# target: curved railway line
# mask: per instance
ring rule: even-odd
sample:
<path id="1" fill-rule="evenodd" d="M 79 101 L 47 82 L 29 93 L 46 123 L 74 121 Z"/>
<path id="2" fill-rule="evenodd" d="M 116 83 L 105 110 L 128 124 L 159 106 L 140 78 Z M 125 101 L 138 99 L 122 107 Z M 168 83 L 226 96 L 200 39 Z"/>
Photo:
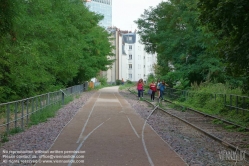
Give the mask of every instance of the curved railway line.
<path id="1" fill-rule="evenodd" d="M 249 165 L 249 153 L 248 155 L 249 147 L 249 129 L 217 117 L 205 114 L 201 112 L 192 109 L 188 109 L 185 111 L 178 111 L 165 106 L 172 102 L 168 101 L 159 103 L 157 102 L 150 102 L 148 95 L 144 95 L 143 101 L 153 105 L 154 109 L 157 105 L 159 105 L 156 109 L 171 117 L 173 117 L 177 119 L 198 131 L 206 135 L 212 139 L 220 143 L 225 148 L 231 149 L 232 154 L 222 154 L 225 155 L 230 155 L 231 159 L 235 159 L 236 163 L 240 160 L 244 161 L 245 165 Z M 237 128 L 243 129 L 243 132 L 236 131 Z M 134 94 L 134 91 L 129 88 L 129 92 Z M 178 129 L 185 128 L 185 126 L 179 126 Z M 227 153 L 227 149 L 224 153 Z"/>

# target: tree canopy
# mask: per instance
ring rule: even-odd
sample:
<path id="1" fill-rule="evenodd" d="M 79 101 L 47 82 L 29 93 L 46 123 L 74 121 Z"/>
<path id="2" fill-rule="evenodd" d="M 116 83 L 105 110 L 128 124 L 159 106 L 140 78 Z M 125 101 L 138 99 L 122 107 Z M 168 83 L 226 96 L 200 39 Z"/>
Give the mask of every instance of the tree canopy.
<path id="1" fill-rule="evenodd" d="M 238 1 L 230 0 L 218 0 L 214 1 L 204 0 L 199 1 L 198 6 L 201 12 L 199 17 L 201 22 L 211 30 L 219 39 L 218 43 L 219 47 L 216 47 L 217 51 L 226 64 L 226 72 L 231 76 L 237 78 L 242 78 L 244 85 L 244 89 L 249 90 L 249 49 L 248 45 L 249 41 L 249 1 L 245 0 L 236 0 Z"/>
<path id="2" fill-rule="evenodd" d="M 112 55 L 112 47 L 110 41 L 110 34 L 103 28 L 97 24 L 103 19 L 103 16 L 90 12 L 80 0 L 69 1 L 63 0 L 58 1 L 54 0 L 42 1 L 44 0 L 14 0 L 10 1 L 4 0 L 0 5 L 0 46 L 0 102 L 18 99 L 41 93 L 70 85 L 79 84 L 90 79 L 98 74 L 100 70 L 107 70 L 107 66 L 113 62 L 108 57 Z"/>
<path id="3" fill-rule="evenodd" d="M 146 9 L 139 19 L 134 22 L 138 24 L 138 32 L 141 36 L 142 43 L 146 45 L 146 52 L 156 52 L 158 55 L 158 62 L 161 79 L 165 79 L 173 85 L 180 81 L 185 83 L 188 82 L 187 86 L 194 82 L 198 83 L 209 80 L 226 83 L 228 80 L 231 84 L 233 82 L 237 85 L 242 85 L 243 79 L 242 77 L 238 78 L 231 74 L 235 72 L 235 68 L 230 68 L 231 73 L 227 70 L 230 65 L 228 55 L 222 56 L 221 50 L 228 50 L 223 46 L 225 45 L 230 48 L 225 42 L 227 38 L 223 33 L 227 33 L 227 28 L 214 24 L 213 19 L 217 16 L 210 6 L 210 12 L 206 9 L 205 4 L 209 4 L 211 6 L 216 3 L 216 1 L 196 0 L 172 0 L 165 2 L 161 2 L 157 7 Z M 243 48 L 240 53 L 246 58 L 248 55 Z M 229 20 L 229 15 L 224 16 L 219 18 L 225 22 L 225 17 Z M 211 11 L 213 11 L 211 18 L 207 19 Z M 246 14 L 243 12 L 236 12 L 240 15 Z M 248 60 L 243 64 L 248 63 Z M 240 45 L 238 42 L 236 46 Z M 244 46 L 242 43 L 241 48 Z M 224 30 L 218 30 L 224 28 Z M 229 33 L 232 33 L 230 29 Z M 216 11 L 219 12 L 218 8 Z M 233 38 L 228 39 L 232 40 Z"/>

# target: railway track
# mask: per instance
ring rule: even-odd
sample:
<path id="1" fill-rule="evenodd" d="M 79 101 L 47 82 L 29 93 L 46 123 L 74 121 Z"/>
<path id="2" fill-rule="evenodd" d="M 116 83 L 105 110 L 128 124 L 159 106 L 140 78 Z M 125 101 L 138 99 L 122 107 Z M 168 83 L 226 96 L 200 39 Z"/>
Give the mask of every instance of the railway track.
<path id="1" fill-rule="evenodd" d="M 157 103 L 159 102 L 151 102 L 148 95 L 144 95 L 143 101 L 153 105 L 154 107 L 158 104 L 157 110 L 163 113 L 169 115 L 168 120 L 173 117 L 178 120 L 182 122 L 186 125 L 186 124 L 192 128 L 216 141 L 226 148 L 231 150 L 224 151 L 225 155 L 231 155 L 226 153 L 229 152 L 232 156 L 232 160 L 235 156 L 236 164 L 240 160 L 243 164 L 241 165 L 249 165 L 249 153 L 248 155 L 249 147 L 249 129 L 248 129 L 230 122 L 213 116 L 207 115 L 195 110 L 188 109 L 184 111 L 175 110 L 168 107 L 170 101 L 163 102 Z M 179 130 L 188 130 L 185 126 L 181 123 L 182 124 L 176 127 Z M 240 132 L 236 129 L 243 129 L 243 132 Z M 134 94 L 133 90 L 129 89 L 130 92 Z M 177 121 L 171 124 L 177 125 Z"/>

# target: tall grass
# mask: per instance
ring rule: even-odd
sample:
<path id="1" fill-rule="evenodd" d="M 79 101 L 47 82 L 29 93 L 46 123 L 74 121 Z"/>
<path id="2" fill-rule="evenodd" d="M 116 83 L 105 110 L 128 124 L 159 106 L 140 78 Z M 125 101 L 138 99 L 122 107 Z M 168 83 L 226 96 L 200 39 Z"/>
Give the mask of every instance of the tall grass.
<path id="1" fill-rule="evenodd" d="M 199 85 L 198 86 L 196 83 L 192 84 L 190 93 L 187 98 L 182 99 L 178 99 L 177 103 L 191 108 L 194 109 L 207 113 L 207 114 L 216 115 L 222 118 L 247 127 L 249 126 L 249 113 L 247 112 L 241 113 L 243 112 L 238 112 L 238 113 L 234 110 L 229 110 L 226 106 L 225 108 L 224 99 L 224 95 L 232 94 L 237 95 L 242 95 L 242 89 L 240 88 L 233 89 L 227 84 L 215 83 L 217 84 L 211 83 L 203 83 Z"/>
<path id="2" fill-rule="evenodd" d="M 61 102 L 58 102 L 58 103 L 51 105 L 43 109 L 36 112 L 30 116 L 29 126 L 36 125 L 40 123 L 45 122 L 50 118 L 55 117 L 56 114 L 61 107 L 62 107 Z M 70 96 L 66 98 L 65 99 L 64 103 L 67 104 L 73 100 L 73 96 Z"/>

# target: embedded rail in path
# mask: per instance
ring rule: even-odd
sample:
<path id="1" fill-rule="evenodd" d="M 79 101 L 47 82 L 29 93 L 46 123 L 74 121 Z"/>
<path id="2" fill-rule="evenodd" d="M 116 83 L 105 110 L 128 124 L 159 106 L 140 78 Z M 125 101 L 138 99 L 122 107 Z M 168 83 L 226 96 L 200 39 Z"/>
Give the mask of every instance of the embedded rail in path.
<path id="1" fill-rule="evenodd" d="M 189 111 L 185 112 L 177 111 L 176 110 L 167 108 L 167 110 L 163 109 L 161 106 L 165 106 L 166 102 L 162 102 L 160 101 L 160 107 L 158 107 L 158 110 L 160 110 L 165 113 L 166 113 L 172 117 L 181 121 L 204 134 L 210 137 L 223 145 L 226 145 L 223 147 L 227 147 L 233 150 L 233 154 L 238 157 L 238 153 L 239 154 L 241 159 L 247 164 L 248 156 L 247 149 L 248 151 L 248 143 L 245 141 L 248 140 L 248 132 L 241 133 L 236 131 L 232 132 L 233 131 L 230 132 L 225 129 L 223 129 L 223 125 L 215 124 L 211 123 L 214 122 L 211 120 L 216 119 L 216 117 L 212 117 L 205 115 L 204 115 L 199 112 L 194 111 L 194 110 L 190 112 Z M 142 100 L 147 102 L 149 103 L 154 104 L 156 104 L 150 102 L 147 96 Z M 243 154 L 243 157 L 241 157 L 241 154 Z M 236 164 L 238 159 L 236 158 Z M 128 91 L 132 92 L 131 90 Z"/>
<path id="2" fill-rule="evenodd" d="M 57 165 L 114 165 L 123 166 L 121 165 L 138 166 L 152 166 L 156 165 L 161 166 L 180 166 L 187 165 L 169 145 L 161 139 L 149 125 L 137 114 L 135 112 L 131 106 L 118 92 L 118 87 L 111 87 L 107 88 L 104 88 L 96 92 L 78 112 L 72 120 L 68 123 L 49 150 L 49 152 L 56 151 L 66 152 L 71 151 L 71 152 L 76 151 L 71 156 L 70 161 L 80 162 L 78 163 L 58 163 Z M 39 163 L 35 164 L 38 166 L 43 165 L 48 165 L 48 158 L 42 158 Z M 77 158 L 79 151 L 84 152 L 84 158 L 83 158 L 81 153 L 81 158 Z M 66 160 L 62 158 L 56 158 L 56 160 Z M 51 165 L 56 165 L 56 163 L 51 163 Z M 85 162 L 82 164 L 82 159 Z M 151 114 L 154 113 L 152 109 Z"/>

